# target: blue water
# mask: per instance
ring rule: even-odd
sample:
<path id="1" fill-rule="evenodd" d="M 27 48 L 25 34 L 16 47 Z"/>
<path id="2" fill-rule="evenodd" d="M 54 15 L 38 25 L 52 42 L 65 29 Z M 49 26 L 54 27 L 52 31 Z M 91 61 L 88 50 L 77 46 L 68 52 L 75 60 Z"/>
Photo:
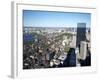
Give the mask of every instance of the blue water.
<path id="1" fill-rule="evenodd" d="M 32 35 L 28 34 L 24 34 L 23 37 L 23 41 L 32 41 L 33 40 Z"/>

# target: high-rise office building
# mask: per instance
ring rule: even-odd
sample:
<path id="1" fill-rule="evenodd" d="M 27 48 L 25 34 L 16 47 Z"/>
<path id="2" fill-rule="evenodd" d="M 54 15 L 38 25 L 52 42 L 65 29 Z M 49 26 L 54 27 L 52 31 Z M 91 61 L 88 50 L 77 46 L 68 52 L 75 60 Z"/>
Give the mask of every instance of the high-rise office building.
<path id="1" fill-rule="evenodd" d="M 77 26 L 77 32 L 76 43 L 76 47 L 79 47 L 80 46 L 80 42 L 83 41 L 87 40 L 86 39 L 86 23 L 78 23 Z"/>
<path id="2" fill-rule="evenodd" d="M 80 58 L 81 60 L 85 60 L 87 55 L 87 42 L 83 41 L 81 41 L 80 46 Z"/>

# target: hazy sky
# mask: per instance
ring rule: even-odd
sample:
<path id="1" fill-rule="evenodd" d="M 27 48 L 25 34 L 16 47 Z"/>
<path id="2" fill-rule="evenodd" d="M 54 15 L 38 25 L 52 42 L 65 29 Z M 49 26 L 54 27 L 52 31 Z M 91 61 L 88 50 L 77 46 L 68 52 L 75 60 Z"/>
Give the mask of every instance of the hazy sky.
<path id="1" fill-rule="evenodd" d="M 86 23 L 86 26 L 89 27 L 90 27 L 91 21 L 91 14 L 89 13 L 82 13 L 68 12 L 57 12 L 45 11 L 41 11 L 27 10 L 23 10 L 23 25 L 29 27 L 27 26 L 35 27 L 33 26 L 38 27 L 77 27 L 77 23 Z"/>

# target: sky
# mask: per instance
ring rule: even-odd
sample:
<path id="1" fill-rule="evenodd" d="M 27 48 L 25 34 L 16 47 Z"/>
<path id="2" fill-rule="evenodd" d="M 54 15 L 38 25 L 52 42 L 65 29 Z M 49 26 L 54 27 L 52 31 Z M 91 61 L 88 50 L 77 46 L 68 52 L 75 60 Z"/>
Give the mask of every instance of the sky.
<path id="1" fill-rule="evenodd" d="M 83 13 L 69 12 L 59 12 L 47 11 L 43 11 L 29 10 L 23 10 L 23 26 L 26 27 L 26 26 L 29 27 L 77 27 L 77 23 L 86 23 L 86 27 L 90 27 L 91 25 L 91 14 L 89 13 Z"/>

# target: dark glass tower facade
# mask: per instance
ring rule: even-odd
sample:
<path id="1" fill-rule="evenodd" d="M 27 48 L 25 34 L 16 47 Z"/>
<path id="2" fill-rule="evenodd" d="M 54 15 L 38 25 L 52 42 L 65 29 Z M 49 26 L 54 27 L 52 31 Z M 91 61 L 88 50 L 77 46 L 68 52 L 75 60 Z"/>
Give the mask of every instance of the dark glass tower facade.
<path id="1" fill-rule="evenodd" d="M 77 26 L 77 34 L 76 43 L 76 47 L 79 47 L 80 46 L 80 42 L 83 41 L 87 40 L 86 39 L 86 23 L 78 23 Z"/>

